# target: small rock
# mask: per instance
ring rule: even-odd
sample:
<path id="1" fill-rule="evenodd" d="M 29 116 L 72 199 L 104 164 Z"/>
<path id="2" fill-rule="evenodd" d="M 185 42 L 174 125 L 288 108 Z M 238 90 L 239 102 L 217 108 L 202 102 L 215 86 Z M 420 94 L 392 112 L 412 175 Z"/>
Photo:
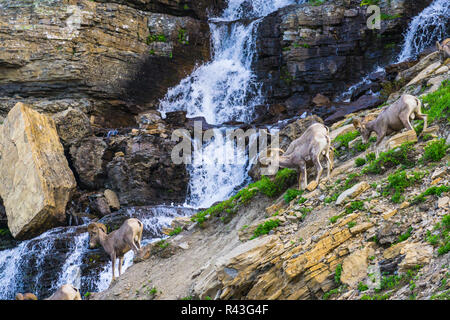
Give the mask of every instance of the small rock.
<path id="1" fill-rule="evenodd" d="M 104 191 L 104 195 L 109 206 L 112 210 L 119 210 L 120 208 L 120 203 L 116 193 L 113 191 L 109 189 L 108 189 Z"/>
<path id="2" fill-rule="evenodd" d="M 339 205 L 343 203 L 348 198 L 354 199 L 362 193 L 370 188 L 370 185 L 366 182 L 364 181 L 357 184 L 351 188 L 345 191 L 340 195 L 336 201 L 336 204 Z"/>
<path id="3" fill-rule="evenodd" d="M 396 209 L 393 210 L 383 214 L 382 216 L 384 220 L 387 220 L 394 216 L 396 213 L 397 215 L 398 210 Z"/>
<path id="4" fill-rule="evenodd" d="M 439 198 L 438 203 L 438 208 L 444 208 L 448 207 L 450 199 L 448 196 L 444 196 L 446 197 Z"/>
<path id="5" fill-rule="evenodd" d="M 318 184 L 315 180 L 314 180 L 310 182 L 306 188 L 307 190 L 311 192 L 315 190 L 317 188 Z"/>

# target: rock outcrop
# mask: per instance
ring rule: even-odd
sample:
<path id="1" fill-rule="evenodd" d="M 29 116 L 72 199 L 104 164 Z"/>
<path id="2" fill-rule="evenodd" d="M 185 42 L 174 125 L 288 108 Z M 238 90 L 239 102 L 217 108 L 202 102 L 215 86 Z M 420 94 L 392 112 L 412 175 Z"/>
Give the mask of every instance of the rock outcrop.
<path id="1" fill-rule="evenodd" d="M 255 64 L 256 73 L 264 84 L 263 88 L 269 103 L 285 103 L 287 113 L 291 115 L 301 114 L 305 111 L 314 109 L 315 113 L 321 116 L 329 115 L 334 103 L 327 103 L 314 107 L 313 99 L 318 93 L 331 101 L 348 88 L 349 84 L 357 82 L 377 65 L 386 65 L 401 46 L 402 34 L 408 23 L 408 18 L 415 15 L 432 1 L 421 1 L 412 0 L 400 1 L 380 1 L 381 10 L 388 18 L 381 21 L 381 29 L 369 30 L 366 23 L 369 16 L 366 12 L 366 6 L 360 6 L 360 1 L 338 0 L 316 5 L 304 4 L 288 6 L 264 18 L 260 25 L 258 33 L 258 58 Z M 365 100 L 353 105 L 348 113 L 367 108 L 375 107 L 378 101 L 369 102 Z M 378 91 L 382 88 L 378 83 L 378 87 L 365 88 L 369 90 Z M 347 108 L 337 106 L 333 109 Z M 327 102 L 323 98 L 321 102 Z"/>
<path id="2" fill-rule="evenodd" d="M 175 85 L 194 69 L 195 64 L 209 59 L 209 28 L 206 22 L 192 17 L 206 14 L 194 14 L 193 9 L 183 10 L 184 6 L 206 8 L 213 1 L 200 1 L 202 5 L 189 1 L 119 1 L 108 3 L 85 0 L 75 1 L 54 0 L 40 1 L 31 0 L 19 1 L 1 0 L 0 5 L 0 40 L 2 47 L 0 54 L 0 116 L 4 117 L 18 101 L 30 103 L 37 110 L 48 113 L 56 113 L 66 110 L 69 106 L 87 113 L 96 125 L 104 127 L 129 127 L 135 124 L 134 117 L 140 110 L 151 108 L 163 96 L 168 88 Z M 178 8 L 178 16 L 172 16 L 173 10 L 141 11 L 170 6 Z"/>
<path id="3" fill-rule="evenodd" d="M 14 237 L 18 239 L 30 238 L 65 222 L 65 211 L 66 205 L 76 184 L 72 171 L 70 170 L 61 145 L 54 121 L 48 117 L 40 114 L 22 103 L 18 103 L 9 113 L 1 128 L 0 139 L 1 143 L 0 150 L 0 194 L 6 209 L 9 229 Z"/>

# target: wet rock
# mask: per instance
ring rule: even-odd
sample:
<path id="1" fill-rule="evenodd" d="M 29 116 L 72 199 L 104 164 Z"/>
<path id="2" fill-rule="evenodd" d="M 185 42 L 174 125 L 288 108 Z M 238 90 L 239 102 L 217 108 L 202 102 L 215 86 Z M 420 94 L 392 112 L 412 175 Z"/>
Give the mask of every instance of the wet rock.
<path id="1" fill-rule="evenodd" d="M 89 119 L 86 114 L 79 110 L 71 108 L 56 114 L 52 117 L 55 122 L 57 128 L 58 134 L 62 142 L 65 147 L 69 147 L 84 138 L 88 136 L 92 135 L 92 130 Z"/>
<path id="2" fill-rule="evenodd" d="M 102 187 L 105 181 L 105 164 L 104 157 L 107 146 L 106 142 L 101 137 L 89 137 L 82 140 L 78 143 L 70 148 L 70 153 L 73 166 L 75 169 L 80 186 L 87 189 L 94 190 Z"/>
<path id="3" fill-rule="evenodd" d="M 336 105 L 337 111 L 329 116 L 324 120 L 326 124 L 332 123 L 345 117 L 345 115 L 359 111 L 367 109 L 375 108 L 383 103 L 383 101 L 380 97 L 371 95 L 364 95 L 357 100 L 353 102 L 347 104 L 343 103 Z"/>
<path id="4" fill-rule="evenodd" d="M 108 189 L 104 191 L 104 196 L 110 209 L 115 210 L 119 210 L 120 208 L 120 203 L 116 193 L 113 191 Z"/>
<path id="5" fill-rule="evenodd" d="M 48 117 L 37 112 L 19 102 L 10 112 L 1 128 L 0 139 L 1 150 L 0 169 L 0 194 L 6 209 L 9 229 L 14 237 L 18 239 L 24 239 L 33 237 L 49 229 L 64 223 L 66 218 L 65 213 L 66 206 L 76 185 L 73 174 L 64 155 L 64 151 L 59 139 L 54 121 Z"/>

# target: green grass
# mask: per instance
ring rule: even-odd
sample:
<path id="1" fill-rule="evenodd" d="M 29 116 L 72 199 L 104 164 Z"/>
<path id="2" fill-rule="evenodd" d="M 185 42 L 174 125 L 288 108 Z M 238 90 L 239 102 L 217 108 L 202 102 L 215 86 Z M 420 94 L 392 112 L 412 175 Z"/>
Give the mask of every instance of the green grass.
<path id="1" fill-rule="evenodd" d="M 440 196 L 445 192 L 449 192 L 450 190 L 450 186 L 443 185 L 445 186 L 438 186 L 440 187 L 434 186 L 429 188 L 425 191 L 419 195 L 415 197 L 414 198 L 411 202 L 413 204 L 417 204 L 425 201 L 427 196 L 433 195 Z"/>
<path id="2" fill-rule="evenodd" d="M 367 285 L 361 282 L 359 282 L 358 286 L 358 290 L 361 292 L 363 292 L 369 289 Z"/>
<path id="3" fill-rule="evenodd" d="M 257 227 L 251 240 L 256 238 L 262 235 L 268 234 L 270 231 L 276 228 L 280 225 L 281 221 L 277 219 L 275 220 L 269 220 L 264 223 L 257 226 Z"/>
<path id="4" fill-rule="evenodd" d="M 445 139 L 438 139 L 440 140 L 431 141 L 428 143 L 424 149 L 424 153 L 422 158 L 421 159 L 422 161 L 431 162 L 437 162 L 441 160 L 446 154 L 448 148 L 449 150 L 450 146 L 450 145 L 447 145 Z"/>
<path id="5" fill-rule="evenodd" d="M 162 34 L 152 34 L 148 36 L 146 40 L 147 45 L 148 45 L 154 42 L 166 42 L 167 40 L 166 36 Z"/>
<path id="6" fill-rule="evenodd" d="M 389 175 L 388 178 L 388 184 L 382 193 L 384 197 L 392 194 L 391 201 L 395 203 L 401 203 L 404 199 L 403 192 L 409 187 L 421 181 L 426 173 L 420 172 L 413 172 L 409 174 L 405 170 L 401 170 Z"/>
<path id="7" fill-rule="evenodd" d="M 348 144 L 360 135 L 361 134 L 357 131 L 352 131 L 347 133 L 339 135 L 333 140 L 333 143 L 336 143 L 342 147 L 348 148 Z"/>
<path id="8" fill-rule="evenodd" d="M 429 231 L 427 232 L 427 236 L 426 240 L 432 245 L 438 247 L 438 256 L 442 255 L 450 251 L 450 214 L 443 216 L 442 220 L 434 226 L 433 233 Z"/>
<path id="9" fill-rule="evenodd" d="M 170 235 L 168 236 L 172 236 L 177 235 L 182 232 L 182 228 L 180 227 L 178 227 L 176 228 L 168 234 Z"/>
<path id="10" fill-rule="evenodd" d="M 396 166 L 401 165 L 405 168 L 409 168 L 414 166 L 415 164 L 413 157 L 414 157 L 414 151 L 413 142 L 407 142 L 398 147 L 388 151 L 380 153 L 379 158 L 370 161 L 369 163 L 362 171 L 363 174 L 382 174 L 388 169 Z"/>
<path id="11" fill-rule="evenodd" d="M 293 189 L 288 189 L 284 195 L 283 197 L 286 203 L 289 203 L 296 198 L 298 197 L 296 196 L 300 196 L 302 195 L 304 191 L 303 190 Z"/>
<path id="12" fill-rule="evenodd" d="M 409 227 L 407 231 L 399 236 L 396 242 L 394 243 L 396 244 L 404 241 L 408 239 L 411 235 L 411 233 L 413 229 L 412 227 Z"/>
<path id="13" fill-rule="evenodd" d="M 366 160 L 363 158 L 357 158 L 355 161 L 355 165 L 358 167 L 364 166 L 366 164 Z"/>
<path id="14" fill-rule="evenodd" d="M 336 284 L 339 285 L 341 284 L 342 265 L 343 264 L 339 264 L 336 266 L 334 278 Z"/>
<path id="15" fill-rule="evenodd" d="M 350 206 L 346 208 L 346 213 L 348 214 L 352 213 L 357 210 L 361 210 L 360 211 L 364 209 L 364 202 L 359 200 L 355 201 L 353 201 L 350 205 Z"/>
<path id="16" fill-rule="evenodd" d="M 216 205 L 194 215 L 191 219 L 192 221 L 197 222 L 201 225 L 205 222 L 208 216 L 212 217 L 214 216 L 218 216 L 223 213 L 232 214 L 236 213 L 239 206 L 244 205 L 250 201 L 256 194 L 261 193 L 268 197 L 272 198 L 279 195 L 291 185 L 295 183 L 297 176 L 296 170 L 287 169 L 283 169 L 278 172 L 273 180 L 269 179 L 268 177 L 264 176 L 258 181 L 249 185 L 245 188 L 241 190 L 234 196 Z"/>
<path id="17" fill-rule="evenodd" d="M 428 106 L 422 108 L 424 113 L 428 114 L 428 119 L 430 123 L 442 119 L 447 119 L 447 122 L 450 123 L 450 80 L 444 80 L 438 90 L 423 97 L 424 104 L 428 104 Z"/>

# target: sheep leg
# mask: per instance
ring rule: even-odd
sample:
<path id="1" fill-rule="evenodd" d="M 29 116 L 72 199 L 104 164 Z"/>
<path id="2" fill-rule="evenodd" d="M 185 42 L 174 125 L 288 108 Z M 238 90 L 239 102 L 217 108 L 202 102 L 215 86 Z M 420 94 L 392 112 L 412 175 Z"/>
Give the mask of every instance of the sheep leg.
<path id="1" fill-rule="evenodd" d="M 314 159 L 313 161 L 316 168 L 317 175 L 316 176 L 316 183 L 319 184 L 319 181 L 321 176 L 323 172 L 323 168 L 321 164 L 319 159 L 320 155 L 319 153 Z"/>
<path id="2" fill-rule="evenodd" d="M 330 173 L 332 169 L 332 163 L 330 159 L 329 151 L 328 151 L 325 156 L 327 160 L 327 179 L 331 178 L 330 177 Z"/>
<path id="3" fill-rule="evenodd" d="M 302 162 L 299 167 L 300 167 L 299 184 L 299 190 L 306 189 L 307 183 L 307 175 L 306 166 L 304 162 Z M 302 177 L 303 175 L 303 179 Z"/>
<path id="4" fill-rule="evenodd" d="M 123 256 L 121 257 L 119 257 L 119 263 L 118 267 L 119 273 L 119 278 L 122 272 L 123 258 L 124 260 Z"/>
<path id="5" fill-rule="evenodd" d="M 115 253 L 114 253 L 111 258 L 112 262 L 112 281 L 114 282 L 116 280 L 115 277 L 115 263 L 116 257 Z"/>
<path id="6" fill-rule="evenodd" d="M 423 135 L 423 132 L 427 129 L 428 125 L 428 119 L 427 115 L 423 114 L 422 115 L 419 111 L 419 113 L 416 113 L 417 119 L 423 120 L 424 122 L 424 126 L 422 131 L 420 135 L 419 136 L 419 137 Z"/>

